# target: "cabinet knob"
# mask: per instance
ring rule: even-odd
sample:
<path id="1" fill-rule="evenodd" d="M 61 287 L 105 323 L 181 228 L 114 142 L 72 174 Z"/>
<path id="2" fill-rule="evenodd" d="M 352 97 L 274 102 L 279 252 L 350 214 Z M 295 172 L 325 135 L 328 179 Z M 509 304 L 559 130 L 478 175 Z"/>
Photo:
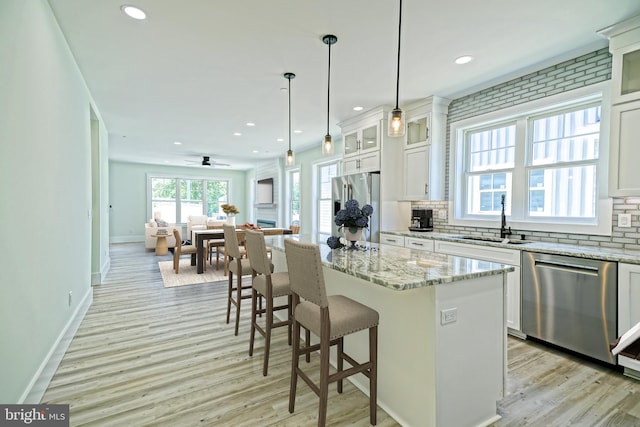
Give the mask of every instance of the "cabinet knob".
<path id="1" fill-rule="evenodd" d="M 425 184 L 424 190 L 424 194 L 427 195 L 428 195 L 428 184 Z"/>

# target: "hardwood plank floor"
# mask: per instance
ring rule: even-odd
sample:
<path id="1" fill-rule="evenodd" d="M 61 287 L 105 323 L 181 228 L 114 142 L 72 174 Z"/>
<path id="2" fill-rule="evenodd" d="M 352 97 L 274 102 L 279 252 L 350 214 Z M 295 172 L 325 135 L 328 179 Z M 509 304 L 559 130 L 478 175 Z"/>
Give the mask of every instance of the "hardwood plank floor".
<path id="1" fill-rule="evenodd" d="M 316 425 L 318 399 L 303 382 L 299 382 L 294 415 L 288 413 L 288 396 L 290 372 L 290 352 L 283 327 L 274 332 L 268 377 L 261 376 L 263 340 L 257 336 L 254 357 L 248 357 L 249 305 L 243 307 L 239 336 L 234 336 L 232 327 L 226 324 L 226 283 L 209 283 L 164 289 L 157 262 L 171 257 L 156 257 L 153 251 L 146 252 L 142 244 L 119 244 L 111 246 L 111 269 L 104 283 L 94 288 L 94 301 L 43 397 L 43 403 L 70 403 L 71 426 L 91 425 L 102 426 L 295 426 Z M 497 404 L 503 418 L 493 426 L 640 426 L 640 387 L 638 383 L 610 370 L 528 341 L 509 338 L 509 369 L 506 397 Z M 328 418 L 329 425 L 368 425 L 368 398 L 346 381 L 343 395 L 338 395 L 334 386 L 330 388 Z M 394 426 L 398 424 L 379 407 L 378 426 Z M 317 371 L 317 355 L 309 366 Z"/>

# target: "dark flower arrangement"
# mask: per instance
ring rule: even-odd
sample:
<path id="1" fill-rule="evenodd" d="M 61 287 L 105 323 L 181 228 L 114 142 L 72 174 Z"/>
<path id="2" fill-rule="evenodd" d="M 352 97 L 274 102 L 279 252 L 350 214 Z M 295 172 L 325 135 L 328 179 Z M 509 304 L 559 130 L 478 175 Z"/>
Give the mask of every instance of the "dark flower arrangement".
<path id="1" fill-rule="evenodd" d="M 365 204 L 361 209 L 357 200 L 351 199 L 345 203 L 345 208 L 338 211 L 335 216 L 334 223 L 339 226 L 339 230 L 347 227 L 351 233 L 356 233 L 358 228 L 368 228 L 369 218 L 373 212 L 373 207 L 369 204 Z M 327 244 L 330 248 L 335 249 L 344 246 L 339 237 L 331 236 L 327 240 Z"/>

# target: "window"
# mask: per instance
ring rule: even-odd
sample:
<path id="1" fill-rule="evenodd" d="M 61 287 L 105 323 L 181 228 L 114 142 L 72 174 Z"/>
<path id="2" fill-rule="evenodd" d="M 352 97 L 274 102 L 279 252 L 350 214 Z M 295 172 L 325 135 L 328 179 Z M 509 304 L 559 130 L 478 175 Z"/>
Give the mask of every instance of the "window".
<path id="1" fill-rule="evenodd" d="M 162 218 L 171 223 L 186 223 L 189 215 L 206 215 L 214 218 L 223 219 L 227 216 L 220 210 L 220 205 L 228 202 L 228 194 L 229 182 L 225 180 L 215 180 L 157 177 L 148 177 L 151 204 L 150 209 L 153 216 Z"/>
<path id="2" fill-rule="evenodd" d="M 299 225 L 300 219 L 300 210 L 301 206 L 300 193 L 300 169 L 296 169 L 288 171 L 288 181 L 289 207 L 288 217 L 290 222 L 290 224 Z"/>
<path id="3" fill-rule="evenodd" d="M 318 233 L 331 234 L 332 232 L 333 215 L 332 208 L 332 178 L 337 177 L 338 167 L 338 162 L 320 165 L 318 169 L 318 186 L 317 190 L 318 198 Z"/>
<path id="4" fill-rule="evenodd" d="M 519 222 L 522 229 L 538 229 L 534 224 L 559 224 L 598 227 L 599 185 L 606 181 L 607 166 L 600 156 L 601 93 L 567 100 L 565 93 L 563 101 L 555 104 L 546 99 L 547 104 L 541 107 L 541 101 L 532 105 L 513 108 L 452 124 L 451 130 L 452 140 L 450 191 L 454 205 L 452 223 L 476 226 L 487 226 L 481 221 L 491 221 L 493 227 L 503 208 L 509 222 Z"/>

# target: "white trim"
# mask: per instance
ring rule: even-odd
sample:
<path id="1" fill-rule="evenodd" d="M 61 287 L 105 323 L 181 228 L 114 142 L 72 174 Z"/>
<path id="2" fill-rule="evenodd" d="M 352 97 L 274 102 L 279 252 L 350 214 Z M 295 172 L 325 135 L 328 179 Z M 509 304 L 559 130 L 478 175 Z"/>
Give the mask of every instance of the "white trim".
<path id="1" fill-rule="evenodd" d="M 26 403 L 33 404 L 40 403 L 49 384 L 72 340 L 93 301 L 93 289 L 90 287 L 63 329 L 54 343 L 26 388 L 17 403 L 22 404 Z"/>
<path id="2" fill-rule="evenodd" d="M 499 228 L 499 217 L 494 215 L 483 218 L 462 218 L 464 183 L 460 182 L 464 159 L 457 155 L 464 147 L 463 132 L 469 128 L 505 122 L 524 115 L 534 115 L 579 103 L 597 99 L 601 99 L 600 155 L 598 165 L 598 181 L 597 222 L 580 224 L 573 224 L 552 220 L 546 221 L 538 219 L 524 220 L 509 220 L 508 225 L 515 231 L 521 230 L 602 235 L 611 237 L 613 220 L 612 215 L 613 200 L 608 197 L 608 148 L 609 110 L 607 106 L 610 95 L 610 81 L 596 84 L 480 115 L 454 122 L 450 126 L 450 148 L 449 213 L 449 225 L 459 226 Z"/>

